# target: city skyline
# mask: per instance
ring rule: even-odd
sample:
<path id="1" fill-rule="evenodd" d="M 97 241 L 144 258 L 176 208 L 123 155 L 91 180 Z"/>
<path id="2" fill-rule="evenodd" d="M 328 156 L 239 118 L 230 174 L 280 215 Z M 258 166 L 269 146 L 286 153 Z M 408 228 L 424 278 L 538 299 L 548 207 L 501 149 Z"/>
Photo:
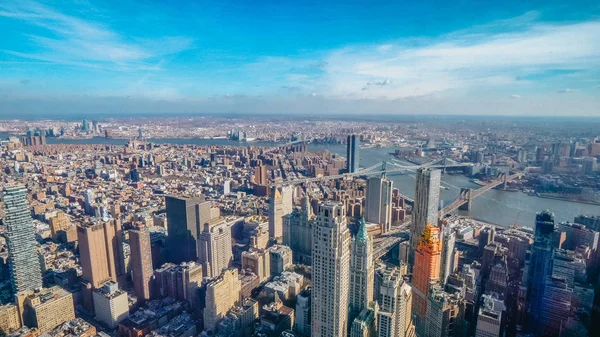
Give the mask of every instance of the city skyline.
<path id="1" fill-rule="evenodd" d="M 384 2 L 374 7 L 362 2 L 300 5 L 260 3 L 182 4 L 177 7 L 154 3 L 138 8 L 132 3 L 111 4 L 77 3 L 72 5 L 27 1 L 0 4 L 0 25 L 8 36 L 0 54 L 0 62 L 5 76 L 0 84 L 0 106 L 5 110 L 29 115 L 44 112 L 194 113 L 341 114 L 526 115 L 579 115 L 596 116 L 599 99 L 598 64 L 600 64 L 598 6 L 584 1 L 566 4 L 558 1 L 522 4 L 515 1 L 484 5 L 476 2 L 447 3 L 439 9 L 427 4 Z M 152 25 L 162 28 L 144 29 Z M 139 20 L 126 19 L 131 15 Z"/>

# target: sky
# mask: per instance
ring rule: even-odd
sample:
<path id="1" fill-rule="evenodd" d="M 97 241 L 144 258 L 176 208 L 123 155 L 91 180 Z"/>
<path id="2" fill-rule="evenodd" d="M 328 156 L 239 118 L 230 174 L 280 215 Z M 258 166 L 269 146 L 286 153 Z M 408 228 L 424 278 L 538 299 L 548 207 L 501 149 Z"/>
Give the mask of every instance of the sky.
<path id="1" fill-rule="evenodd" d="M 600 1 L 512 1 L 469 0 L 457 1 L 337 1 L 246 1 L 0 1 L 0 115 L 106 114 L 217 113 L 339 115 L 401 114 L 428 115 L 600 116 Z"/>

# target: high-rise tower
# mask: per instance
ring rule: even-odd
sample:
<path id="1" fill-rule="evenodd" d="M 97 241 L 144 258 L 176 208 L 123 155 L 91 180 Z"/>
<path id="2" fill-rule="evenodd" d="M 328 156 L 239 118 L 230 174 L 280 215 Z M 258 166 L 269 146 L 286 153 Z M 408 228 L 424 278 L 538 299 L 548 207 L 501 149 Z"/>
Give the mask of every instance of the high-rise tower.
<path id="1" fill-rule="evenodd" d="M 319 204 L 316 222 L 313 227 L 312 270 L 313 281 L 312 292 L 312 311 L 311 315 L 312 323 L 311 329 L 313 337 L 329 337 L 346 336 L 348 327 L 349 287 L 350 263 L 350 233 L 347 226 L 345 206 L 340 202 L 327 201 Z"/>
<path id="2" fill-rule="evenodd" d="M 169 261 L 178 264 L 182 262 L 195 261 L 198 257 L 197 249 L 199 236 L 204 224 L 211 220 L 210 209 L 210 202 L 205 201 L 205 197 L 191 198 L 172 196 L 165 196 L 168 227 L 168 243 Z"/>
<path id="3" fill-rule="evenodd" d="M 347 138 L 347 153 L 346 160 L 347 158 L 346 167 L 348 172 L 350 173 L 359 172 L 359 162 L 360 158 L 359 151 L 360 138 L 356 135 L 349 135 Z"/>
<path id="4" fill-rule="evenodd" d="M 368 179 L 365 203 L 365 217 L 368 222 L 376 223 L 382 225 L 382 232 L 385 233 L 390 230 L 392 221 L 392 196 L 393 182 L 385 177 L 372 177 Z"/>
<path id="5" fill-rule="evenodd" d="M 137 298 L 144 301 L 150 299 L 150 295 L 151 281 L 153 273 L 151 248 L 150 237 L 148 229 L 144 227 L 136 230 L 130 230 L 129 233 L 130 248 L 131 254 L 131 265 L 133 285 Z"/>
<path id="6" fill-rule="evenodd" d="M 412 320 L 412 287 L 404 281 L 401 272 L 399 268 L 386 268 L 388 269 L 378 271 L 378 287 L 377 291 L 378 295 L 377 302 L 379 303 L 380 309 L 377 316 L 378 336 L 385 337 L 407 337 L 414 336 L 414 326 Z"/>
<path id="7" fill-rule="evenodd" d="M 3 197 L 5 216 L 5 223 L 7 231 L 8 261 L 12 288 L 15 293 L 42 288 L 42 275 L 39 257 L 35 247 L 36 243 L 33 222 L 26 197 L 27 193 L 27 189 L 23 186 L 6 186 L 3 190 Z"/>
<path id="8" fill-rule="evenodd" d="M 283 236 L 283 216 L 292 213 L 293 207 L 293 202 L 292 197 L 293 192 L 292 187 L 288 186 L 282 187 L 273 187 L 271 190 L 269 202 L 269 238 L 274 239 L 281 240 Z"/>
<path id="9" fill-rule="evenodd" d="M 536 215 L 536 223 L 534 241 L 532 248 L 532 254 L 531 258 L 528 285 L 528 294 L 530 307 L 529 310 L 533 328 L 537 325 L 541 310 L 542 298 L 547 277 L 551 275 L 552 263 L 556 232 L 556 227 L 554 219 L 554 214 L 546 210 Z"/>
<path id="10" fill-rule="evenodd" d="M 411 266 L 414 261 L 415 252 L 418 243 L 424 230 L 427 225 L 437 225 L 438 219 L 438 212 L 441 174 L 441 170 L 433 170 L 426 168 L 417 169 L 415 198 L 413 212 L 410 235 L 410 242 L 409 263 Z"/>
<path id="11" fill-rule="evenodd" d="M 440 228 L 431 225 L 427 225 L 424 230 L 418 243 L 417 249 L 415 253 L 414 262 L 412 283 L 414 292 L 413 301 L 413 311 L 416 316 L 416 320 L 417 332 L 423 331 L 424 326 L 427 313 L 427 299 L 430 291 L 431 285 L 439 280 L 441 259 L 441 249 Z"/>
<path id="12" fill-rule="evenodd" d="M 369 307 L 369 302 L 373 301 L 374 274 L 373 255 L 373 248 L 371 239 L 366 230 L 366 225 L 363 218 L 358 232 L 352 240 L 351 247 L 350 287 L 350 293 L 349 297 L 350 305 L 350 311 L 349 320 L 352 321 L 364 309 Z"/>
<path id="13" fill-rule="evenodd" d="M 199 244 L 198 253 L 198 260 L 203 267 L 203 272 L 205 276 L 212 277 L 216 277 L 221 274 L 223 270 L 227 269 L 233 259 L 232 246 L 232 238 L 231 223 L 227 222 L 223 218 L 219 218 L 210 221 L 202 226 L 202 231 L 198 239 Z"/>

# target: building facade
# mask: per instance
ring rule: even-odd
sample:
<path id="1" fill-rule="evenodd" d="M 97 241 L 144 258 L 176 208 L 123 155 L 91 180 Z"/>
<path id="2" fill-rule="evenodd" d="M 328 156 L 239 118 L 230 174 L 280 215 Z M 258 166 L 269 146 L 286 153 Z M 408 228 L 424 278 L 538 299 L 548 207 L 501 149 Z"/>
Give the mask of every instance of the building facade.
<path id="1" fill-rule="evenodd" d="M 374 281 L 374 274 L 373 251 L 372 241 L 366 230 L 366 225 L 363 218 L 358 232 L 352 240 L 351 247 L 350 285 L 350 314 L 349 318 L 352 322 L 355 317 L 359 315 L 364 309 L 368 308 L 370 302 L 373 301 Z"/>
<path id="2" fill-rule="evenodd" d="M 381 225 L 382 231 L 384 233 L 388 232 L 391 228 L 392 220 L 392 198 L 393 182 L 385 177 L 370 177 L 367 182 L 367 188 L 365 202 L 365 217 L 368 222 L 376 223 Z"/>
<path id="3" fill-rule="evenodd" d="M 312 309 L 311 313 L 312 325 L 311 337 L 334 337 L 347 335 L 348 323 L 349 291 L 350 257 L 350 234 L 347 224 L 345 206 L 341 203 L 328 201 L 319 203 L 317 219 L 313 227 L 312 272 Z"/>
<path id="4" fill-rule="evenodd" d="M 6 242 L 8 249 L 8 264 L 12 289 L 14 293 L 38 289 L 43 287 L 41 266 L 38 254 L 36 250 L 36 242 L 33 222 L 27 200 L 27 189 L 23 186 L 6 186 L 3 190 L 3 195 L 2 200 L 4 204 L 4 223 L 6 227 Z"/>
<path id="5" fill-rule="evenodd" d="M 409 264 L 412 268 L 415 252 L 422 233 L 427 225 L 437 225 L 438 219 L 439 197 L 440 191 L 441 171 L 424 168 L 417 169 L 415 197 L 410 233 L 410 241 Z"/>
<path id="6" fill-rule="evenodd" d="M 347 145 L 346 168 L 348 173 L 354 173 L 359 171 L 360 163 L 360 137 L 356 135 L 349 135 L 347 138 Z"/>
<path id="7" fill-rule="evenodd" d="M 135 294 L 138 299 L 142 301 L 146 301 L 150 299 L 151 295 L 151 286 L 153 273 L 151 247 L 149 230 L 145 227 L 129 231 L 130 251 L 130 261 L 132 273 L 131 277 L 132 277 Z"/>

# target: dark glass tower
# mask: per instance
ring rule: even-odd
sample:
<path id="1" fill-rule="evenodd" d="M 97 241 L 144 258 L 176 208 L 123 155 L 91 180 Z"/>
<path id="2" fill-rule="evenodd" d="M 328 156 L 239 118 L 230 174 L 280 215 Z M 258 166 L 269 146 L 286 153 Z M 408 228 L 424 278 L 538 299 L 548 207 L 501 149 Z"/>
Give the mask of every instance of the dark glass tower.
<path id="1" fill-rule="evenodd" d="M 528 293 L 530 307 L 529 309 L 532 327 L 536 326 L 538 322 L 541 310 L 542 296 L 546 280 L 551 274 L 556 228 L 554 214 L 547 210 L 536 214 L 536 222 L 534 242 L 532 249 L 532 254 L 531 258 L 528 285 Z"/>
<path id="2" fill-rule="evenodd" d="M 350 173 L 359 172 L 359 162 L 360 158 L 359 151 L 360 138 L 356 135 L 349 135 L 347 139 L 347 160 L 346 167 L 348 172 Z"/>
<path id="3" fill-rule="evenodd" d="M 8 259 L 12 288 L 15 293 L 42 288 L 42 275 L 40 262 L 36 248 L 36 242 L 33 222 L 26 197 L 27 191 L 24 186 L 8 186 L 3 189 L 3 197 L 5 212 L 5 221 L 7 232 Z"/>

